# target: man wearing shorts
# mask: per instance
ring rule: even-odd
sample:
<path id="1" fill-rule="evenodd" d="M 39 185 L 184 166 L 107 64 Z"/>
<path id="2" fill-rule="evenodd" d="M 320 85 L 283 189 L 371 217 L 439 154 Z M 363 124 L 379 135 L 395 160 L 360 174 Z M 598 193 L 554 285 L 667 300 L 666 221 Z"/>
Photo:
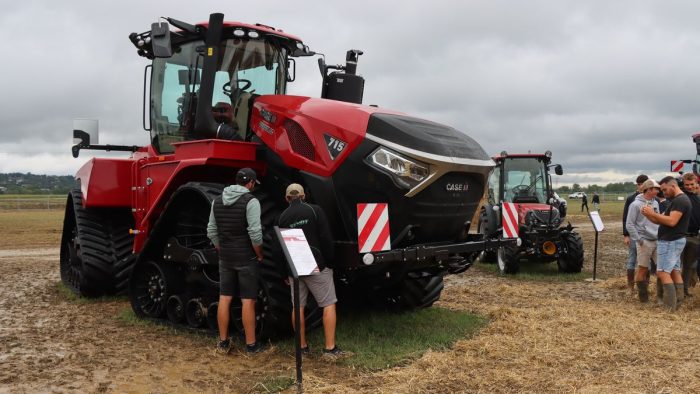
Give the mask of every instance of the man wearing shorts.
<path id="1" fill-rule="evenodd" d="M 304 309 L 310 291 L 319 307 L 323 308 L 323 321 L 325 341 L 323 355 L 333 357 L 342 355 L 343 351 L 336 346 L 335 339 L 336 317 L 336 305 L 337 301 L 333 279 L 333 270 L 328 266 L 333 258 L 333 243 L 332 234 L 326 216 L 319 206 L 305 202 L 305 195 L 303 187 L 295 183 L 288 186 L 286 190 L 286 199 L 290 206 L 279 216 L 279 228 L 298 228 L 302 229 L 316 261 L 320 273 L 299 278 L 299 303 L 301 312 L 300 319 L 301 347 L 303 353 L 308 354 L 309 349 L 305 334 Z M 292 324 L 295 324 L 294 315 L 292 315 Z M 292 301 L 296 302 L 292 290 Z"/>
<path id="2" fill-rule="evenodd" d="M 248 353 L 257 353 L 265 350 L 265 346 L 255 340 L 255 306 L 258 290 L 259 262 L 263 260 L 262 243 L 261 210 L 259 201 L 249 192 L 258 182 L 255 172 L 249 168 L 243 168 L 236 173 L 236 184 L 225 188 L 221 196 L 214 199 L 207 229 L 207 234 L 219 253 L 220 294 L 217 315 L 220 340 L 216 348 L 217 352 L 226 354 L 230 351 L 231 343 L 229 336 L 230 306 L 234 295 L 241 297 L 243 326 L 245 334 L 246 348 Z"/>
<path id="3" fill-rule="evenodd" d="M 657 261 L 656 255 L 657 249 L 657 238 L 659 225 L 652 222 L 646 217 L 640 213 L 643 206 L 651 206 L 654 212 L 659 213 L 658 203 L 655 198 L 660 188 L 659 183 L 649 178 L 641 187 L 642 194 L 638 195 L 635 200 L 629 207 L 626 224 L 626 228 L 629 234 L 631 241 L 636 244 L 637 264 L 637 271 L 635 279 L 637 287 L 640 302 L 648 302 L 648 281 L 647 277 L 651 260 Z"/>
<path id="4" fill-rule="evenodd" d="M 661 190 L 671 203 L 663 214 L 653 212 L 652 206 L 644 206 L 641 213 L 654 223 L 659 224 L 657 251 L 657 277 L 661 280 L 663 288 L 663 301 L 666 308 L 671 312 L 675 311 L 684 298 L 683 283 L 680 269 L 681 255 L 686 243 L 685 235 L 688 227 L 691 210 L 691 203 L 687 196 L 681 191 L 676 180 L 669 175 L 659 182 Z"/>
<path id="5" fill-rule="evenodd" d="M 635 269 L 637 259 L 636 250 L 636 243 L 632 242 L 629 236 L 629 233 L 626 227 L 626 224 L 629 207 L 636 198 L 641 192 L 641 186 L 649 177 L 641 173 L 636 179 L 637 190 L 626 198 L 625 204 L 623 210 L 623 217 L 622 222 L 624 243 L 628 248 L 628 253 L 626 265 L 627 273 L 627 286 L 634 295 Z"/>

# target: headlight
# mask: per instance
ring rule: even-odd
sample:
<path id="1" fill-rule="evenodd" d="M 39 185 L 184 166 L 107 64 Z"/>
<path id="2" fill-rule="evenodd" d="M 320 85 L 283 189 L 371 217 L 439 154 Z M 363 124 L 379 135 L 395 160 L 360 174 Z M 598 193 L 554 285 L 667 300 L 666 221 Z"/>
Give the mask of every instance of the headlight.
<path id="1" fill-rule="evenodd" d="M 409 189 L 413 187 L 428 177 L 429 173 L 429 169 L 428 165 L 414 161 L 399 155 L 384 148 L 378 148 L 367 158 L 368 162 L 372 165 L 391 174 L 397 184 L 401 187 Z"/>

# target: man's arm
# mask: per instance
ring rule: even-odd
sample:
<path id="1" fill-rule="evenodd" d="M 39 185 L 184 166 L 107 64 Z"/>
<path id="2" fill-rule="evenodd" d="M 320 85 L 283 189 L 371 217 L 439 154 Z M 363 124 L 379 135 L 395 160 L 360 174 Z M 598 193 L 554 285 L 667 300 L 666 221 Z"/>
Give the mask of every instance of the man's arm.
<path id="1" fill-rule="evenodd" d="M 263 254 L 262 245 L 263 241 L 262 237 L 261 214 L 260 202 L 256 198 L 252 198 L 248 203 L 246 207 L 246 216 L 248 224 L 247 230 L 254 250 L 260 262 L 263 258 Z"/>
<path id="2" fill-rule="evenodd" d="M 218 229 L 214 214 L 214 204 L 213 202 L 210 213 L 209 220 L 207 227 L 207 236 L 211 241 L 214 245 L 218 251 L 219 245 Z"/>
<path id="3" fill-rule="evenodd" d="M 626 227 L 626 221 L 627 219 L 629 206 L 631 205 L 635 198 L 634 194 L 631 195 L 626 198 L 625 203 L 623 210 L 623 218 L 622 222 L 623 228 L 623 235 L 626 237 L 630 236 Z"/>
<path id="4" fill-rule="evenodd" d="M 632 203 L 629 207 L 629 211 L 626 220 L 626 228 L 629 234 L 629 238 L 633 241 L 639 241 L 640 237 L 635 224 L 640 214 L 640 205 Z"/>
<path id="5" fill-rule="evenodd" d="M 643 207 L 642 210 L 642 214 L 648 218 L 652 223 L 663 225 L 667 227 L 675 227 L 678 223 L 683 215 L 681 211 L 672 210 L 668 216 L 659 213 L 655 213 L 651 207 Z"/>

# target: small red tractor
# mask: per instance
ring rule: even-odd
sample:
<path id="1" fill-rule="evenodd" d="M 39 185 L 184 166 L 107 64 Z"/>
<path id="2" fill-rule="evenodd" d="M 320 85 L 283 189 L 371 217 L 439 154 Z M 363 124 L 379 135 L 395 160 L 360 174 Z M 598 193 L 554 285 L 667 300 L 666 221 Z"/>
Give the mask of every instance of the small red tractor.
<path id="1" fill-rule="evenodd" d="M 516 274 L 519 270 L 519 261 L 524 260 L 548 262 L 557 261 L 559 271 L 567 273 L 581 272 L 584 256 L 582 239 L 570 223 L 566 226 L 562 226 L 566 212 L 564 207 L 554 196 L 549 169 L 553 167 L 557 175 L 563 175 L 562 165 L 551 163 L 551 151 L 541 154 L 510 154 L 503 152 L 493 159 L 497 165 L 489 179 L 487 198 L 481 209 L 479 219 L 479 231 L 485 239 L 499 239 L 502 226 L 501 203 L 506 202 L 516 204 L 518 232 L 521 242 L 520 247 L 516 244 L 503 245 L 499 248 L 486 250 L 481 253 L 480 259 L 485 262 L 497 261 L 500 272 L 507 274 Z"/>
<path id="2" fill-rule="evenodd" d="M 515 241 L 485 240 L 465 236 L 494 164 L 479 144 L 464 133 L 453 128 L 378 107 L 361 105 L 365 80 L 355 72 L 361 51 L 348 50 L 345 65 L 328 65 L 319 57 L 323 83 L 320 98 L 286 95 L 287 85 L 295 80 L 296 58 L 315 55 L 299 38 L 270 26 L 223 21 L 223 14 L 211 14 L 208 23 L 191 24 L 170 18 L 153 24 L 150 31 L 129 36 L 139 55 L 151 61 L 144 73 L 144 127 L 151 135 L 147 146 L 98 145 L 86 130 L 73 130 L 79 143 L 72 148 L 76 158 L 82 148 L 130 152 L 129 158 L 92 158 L 76 174 L 77 187 L 68 195 L 61 245 L 60 270 L 63 282 L 76 293 L 85 296 L 127 293 L 136 316 L 148 318 L 167 318 L 174 323 L 215 327 L 218 295 L 218 255 L 205 233 L 212 202 L 233 181 L 238 168 L 250 167 L 257 171 L 261 184 L 252 192 L 261 203 L 264 245 L 257 309 L 257 333 L 263 336 L 290 331 L 291 303 L 284 262 L 274 258 L 274 220 L 286 206 L 284 190 L 293 181 L 304 185 L 309 200 L 321 206 L 329 217 L 337 256 L 333 263 L 341 303 L 362 300 L 406 309 L 431 306 L 441 295 L 444 275 L 467 270 L 475 253 Z M 386 202 L 389 210 L 390 250 L 359 253 L 357 204 Z M 307 304 L 308 326 L 320 322 L 319 308 Z"/>

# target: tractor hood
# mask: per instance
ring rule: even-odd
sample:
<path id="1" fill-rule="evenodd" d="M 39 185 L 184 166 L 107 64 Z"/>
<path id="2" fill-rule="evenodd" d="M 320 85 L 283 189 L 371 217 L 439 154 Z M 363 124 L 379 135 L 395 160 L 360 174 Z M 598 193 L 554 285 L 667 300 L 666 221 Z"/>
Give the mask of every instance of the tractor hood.
<path id="1" fill-rule="evenodd" d="M 331 176 L 342 163 L 363 141 L 368 140 L 402 155 L 415 159 L 430 166 L 432 179 L 449 172 L 466 170 L 481 173 L 486 177 L 495 165 L 480 145 L 465 133 L 448 126 L 408 116 L 396 111 L 333 100 L 296 96 L 258 96 L 253 107 L 250 127 L 263 142 L 281 156 L 287 165 L 322 176 Z"/>
<path id="2" fill-rule="evenodd" d="M 547 204 L 533 203 L 518 203 L 517 205 L 518 219 L 520 224 L 548 223 L 550 219 L 550 210 L 551 206 Z M 551 218 L 552 224 L 558 226 L 561 221 L 559 210 L 555 207 L 551 209 Z"/>

